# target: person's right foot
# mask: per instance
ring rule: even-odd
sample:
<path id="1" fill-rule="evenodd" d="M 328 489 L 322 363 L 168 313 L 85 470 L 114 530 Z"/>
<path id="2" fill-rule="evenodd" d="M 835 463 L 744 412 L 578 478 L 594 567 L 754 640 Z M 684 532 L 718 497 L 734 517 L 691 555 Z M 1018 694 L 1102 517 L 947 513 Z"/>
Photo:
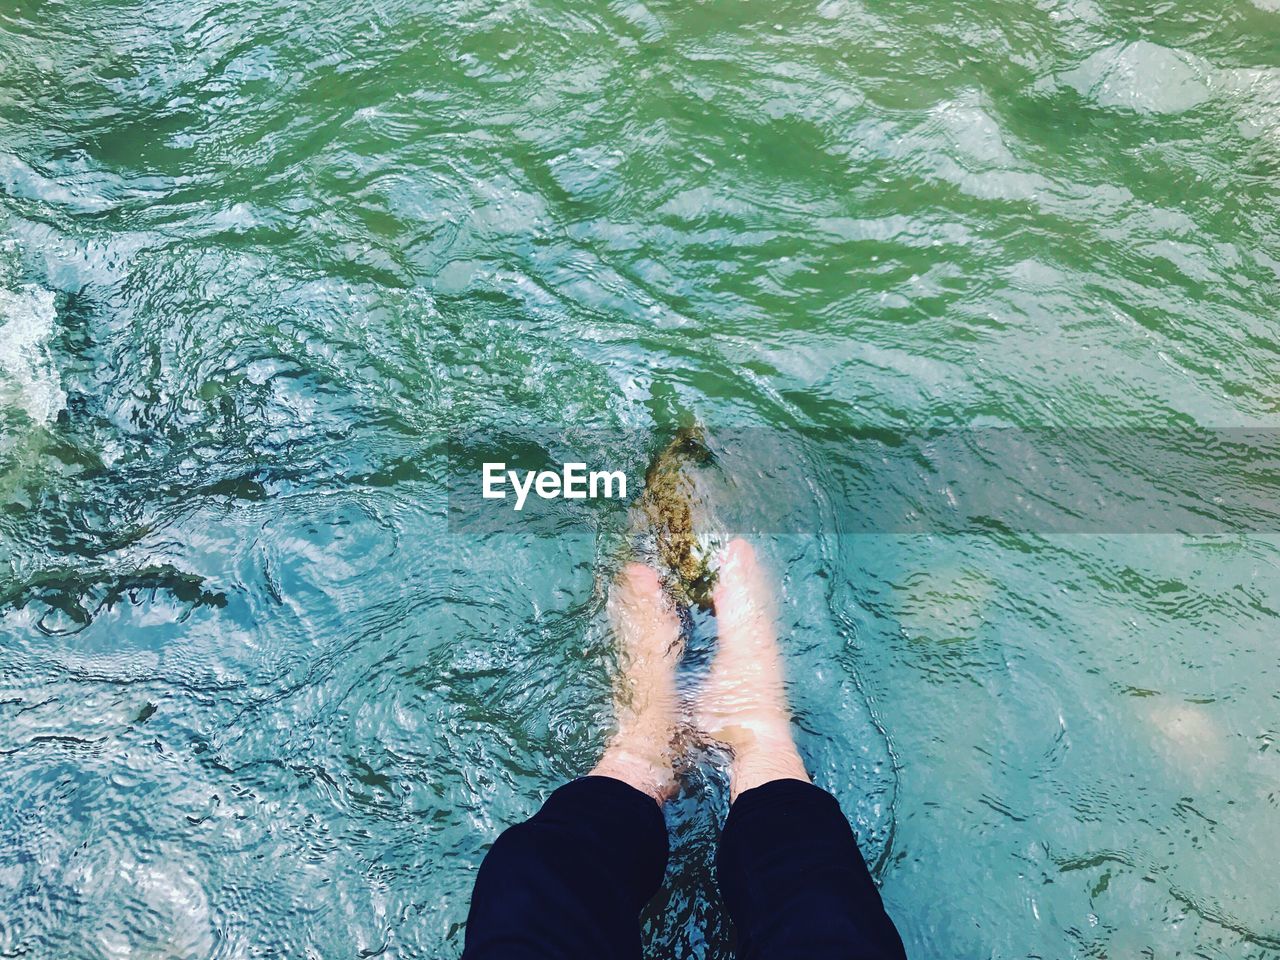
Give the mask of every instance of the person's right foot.
<path id="1" fill-rule="evenodd" d="M 615 692 L 618 729 L 592 774 L 612 777 L 624 781 L 661 802 L 673 791 L 672 746 L 678 702 L 675 678 L 676 665 L 681 655 L 680 623 L 675 610 L 664 593 L 655 569 L 636 562 L 626 565 L 610 593 L 609 611 L 620 650 L 620 671 Z"/>
<path id="2" fill-rule="evenodd" d="M 734 800 L 741 792 L 775 779 L 809 779 L 792 738 L 780 653 L 777 642 L 772 592 L 750 544 L 738 538 L 727 547 L 713 596 L 718 628 L 717 653 L 700 699 L 699 718 L 704 732 L 733 751 L 731 795 Z"/>

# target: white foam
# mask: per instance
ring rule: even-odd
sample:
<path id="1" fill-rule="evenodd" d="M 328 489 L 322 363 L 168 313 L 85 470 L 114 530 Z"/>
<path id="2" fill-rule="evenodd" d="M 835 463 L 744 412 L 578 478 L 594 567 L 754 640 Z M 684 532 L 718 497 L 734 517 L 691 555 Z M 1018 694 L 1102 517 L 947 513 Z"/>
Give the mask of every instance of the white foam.
<path id="1" fill-rule="evenodd" d="M 35 284 L 26 284 L 13 291 L 0 286 L 0 403 L 12 404 L 24 410 L 33 421 L 42 424 L 50 423 L 65 406 L 66 398 L 49 346 L 54 333 L 56 316 L 53 293 Z"/>

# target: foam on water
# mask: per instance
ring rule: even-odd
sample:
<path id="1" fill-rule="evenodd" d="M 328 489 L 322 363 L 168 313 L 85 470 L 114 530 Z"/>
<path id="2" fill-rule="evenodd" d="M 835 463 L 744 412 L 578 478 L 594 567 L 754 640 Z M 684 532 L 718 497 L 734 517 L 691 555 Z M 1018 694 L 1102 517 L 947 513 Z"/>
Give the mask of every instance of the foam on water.
<path id="1" fill-rule="evenodd" d="M 54 420 L 65 405 L 66 398 L 49 346 L 55 330 L 56 313 L 53 293 L 35 284 L 25 284 L 14 290 L 0 288 L 0 404 L 21 408 L 35 423 L 46 424 Z"/>

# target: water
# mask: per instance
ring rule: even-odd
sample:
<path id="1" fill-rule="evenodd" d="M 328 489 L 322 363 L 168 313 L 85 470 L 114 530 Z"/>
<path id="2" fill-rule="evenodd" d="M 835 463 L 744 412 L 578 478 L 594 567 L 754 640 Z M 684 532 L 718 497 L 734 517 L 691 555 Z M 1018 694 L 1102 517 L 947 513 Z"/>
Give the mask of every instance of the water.
<path id="1" fill-rule="evenodd" d="M 6 0 L 0 27 L 0 957 L 457 957 L 473 872 L 495 834 L 595 760 L 611 719 L 604 587 L 623 538 L 617 518 L 562 530 L 461 536 L 446 523 L 447 436 L 579 427 L 591 461 L 642 464 L 680 417 L 782 437 L 980 427 L 1276 427 L 1280 258 L 1280 8 L 1271 0 L 1212 5 L 1109 2 L 562 4 Z M 757 539 L 781 582 L 783 623 L 804 756 L 850 811 L 912 957 L 1280 957 L 1280 728 L 1276 724 L 1279 528 L 1193 533 L 840 531 L 840 466 L 812 457 L 820 482 L 797 481 L 790 520 Z M 726 797 L 715 763 L 700 763 L 670 813 L 678 872 L 650 918 L 654 957 L 729 957 L 706 866 Z M 737 483 L 749 502 L 753 474 L 739 462 Z"/>

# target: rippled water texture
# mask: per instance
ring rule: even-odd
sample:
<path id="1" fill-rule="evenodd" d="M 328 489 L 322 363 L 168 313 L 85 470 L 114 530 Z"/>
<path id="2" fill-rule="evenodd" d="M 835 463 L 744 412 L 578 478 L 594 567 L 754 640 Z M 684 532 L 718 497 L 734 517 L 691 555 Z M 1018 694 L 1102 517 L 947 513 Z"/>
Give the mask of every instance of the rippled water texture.
<path id="1" fill-rule="evenodd" d="M 1275 2 L 722 2 L 338 3 L 331 0 L 4 0 L 0 29 L 0 958 L 457 957 L 473 872 L 496 833 L 594 760 L 612 721 L 603 587 L 619 559 L 620 519 L 536 535 L 457 535 L 445 522 L 449 432 L 587 427 L 592 462 L 642 464 L 683 415 L 725 429 L 915 431 L 932 427 L 1276 426 L 1280 407 L 1280 6 Z M 850 811 L 913 957 L 1280 957 L 1280 722 L 1277 717 L 1280 537 L 1266 531 L 1197 536 L 1052 535 L 1034 530 L 847 536 L 828 520 L 841 490 L 799 479 L 794 528 L 757 542 L 781 582 L 783 627 L 804 756 Z M 719 769 L 703 762 L 668 813 L 677 844 L 671 886 L 650 917 L 654 957 L 729 957 L 707 865 L 726 800 Z M 611 447 L 610 433 L 650 438 L 636 450 Z"/>

